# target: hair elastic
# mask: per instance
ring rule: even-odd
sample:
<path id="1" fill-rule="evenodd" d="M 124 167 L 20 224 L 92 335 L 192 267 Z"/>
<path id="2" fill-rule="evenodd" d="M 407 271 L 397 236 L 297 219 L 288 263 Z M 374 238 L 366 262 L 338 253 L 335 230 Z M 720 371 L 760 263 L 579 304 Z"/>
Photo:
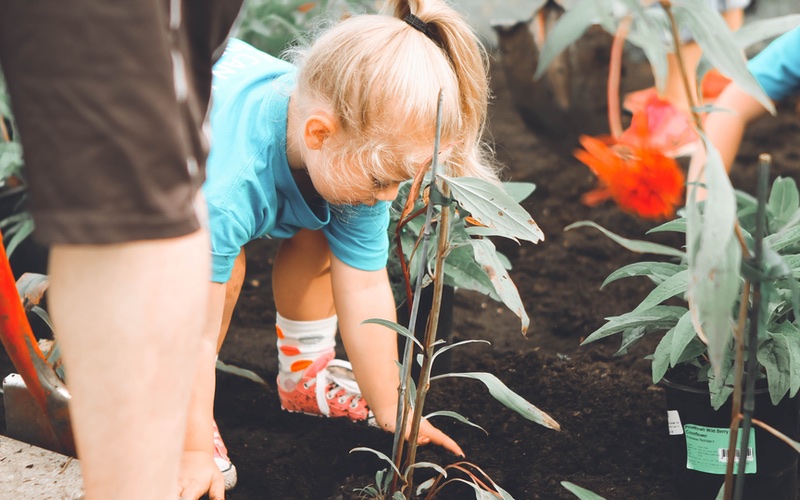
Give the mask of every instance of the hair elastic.
<path id="1" fill-rule="evenodd" d="M 428 24 L 413 14 L 407 14 L 403 19 L 406 23 L 418 31 L 422 33 L 431 40 L 438 45 L 440 45 L 439 41 L 435 37 L 434 31 L 429 28 Z"/>

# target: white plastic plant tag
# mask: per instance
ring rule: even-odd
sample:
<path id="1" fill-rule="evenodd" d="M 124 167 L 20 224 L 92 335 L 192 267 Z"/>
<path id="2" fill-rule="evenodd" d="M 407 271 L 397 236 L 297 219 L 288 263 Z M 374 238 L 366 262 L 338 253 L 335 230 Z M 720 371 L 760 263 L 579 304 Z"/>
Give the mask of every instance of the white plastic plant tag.
<path id="1" fill-rule="evenodd" d="M 680 418 L 678 410 L 667 410 L 668 424 L 668 429 L 669 435 L 681 435 L 684 433 L 682 424 Z"/>

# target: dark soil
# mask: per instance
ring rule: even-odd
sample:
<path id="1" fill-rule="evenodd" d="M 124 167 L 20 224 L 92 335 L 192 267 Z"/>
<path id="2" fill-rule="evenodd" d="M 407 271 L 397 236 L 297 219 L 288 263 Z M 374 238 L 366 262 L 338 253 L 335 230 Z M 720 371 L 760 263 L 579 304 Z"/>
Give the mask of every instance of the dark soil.
<path id="1" fill-rule="evenodd" d="M 609 499 L 677 499 L 667 447 L 667 431 L 663 388 L 652 385 L 649 361 L 642 359 L 653 349 L 657 338 L 647 339 L 626 355 L 615 357 L 619 338 L 580 347 L 579 343 L 608 317 L 628 311 L 651 289 L 644 279 L 623 280 L 598 289 L 608 273 L 639 258 L 590 228 L 563 232 L 564 227 L 579 220 L 592 220 L 626 237 L 641 238 L 655 223 L 623 213 L 611 203 L 588 209 L 579 197 L 594 186 L 593 175 L 561 146 L 556 147 L 523 125 L 506 90 L 504 74 L 495 67 L 492 84 L 496 97 L 491 108 L 491 134 L 508 179 L 534 182 L 539 187 L 525 204 L 545 233 L 547 240 L 537 245 L 496 242 L 514 265 L 511 276 L 519 289 L 532 323 L 527 338 L 521 336 L 518 319 L 501 305 L 474 293 L 459 291 L 455 293 L 453 340 L 486 339 L 493 345 L 474 344 L 456 350 L 451 371 L 489 371 L 561 424 L 559 433 L 527 421 L 495 401 L 479 382 L 463 379 L 433 382 L 425 411 L 454 410 L 483 427 L 489 434 L 442 417 L 435 422 L 463 447 L 467 460 L 480 467 L 516 499 L 575 498 L 559 484 L 567 480 L 592 490 Z M 274 382 L 277 371 L 270 273 L 274 245 L 265 239 L 247 246 L 248 266 L 246 284 L 220 357 L 226 363 L 252 370 L 269 382 L 268 388 L 237 376 L 219 373 L 215 416 L 239 473 L 239 484 L 227 497 L 231 499 L 357 499 L 354 489 L 374 483 L 374 473 L 386 465 L 370 453 L 349 453 L 355 447 L 369 447 L 390 455 L 393 436 L 361 425 L 289 414 L 280 409 Z M 800 131 L 794 109 L 786 108 L 779 117 L 762 120 L 749 130 L 733 178 L 735 187 L 752 192 L 757 154 L 764 151 L 775 155 L 774 173 L 797 178 L 800 167 Z M 419 459 L 446 465 L 457 461 L 443 450 L 423 447 Z M 473 493 L 456 483 L 442 498 L 473 498 Z M 661 242 L 680 245 L 680 239 L 660 237 Z M 2 375 L 11 370 L 4 355 Z"/>

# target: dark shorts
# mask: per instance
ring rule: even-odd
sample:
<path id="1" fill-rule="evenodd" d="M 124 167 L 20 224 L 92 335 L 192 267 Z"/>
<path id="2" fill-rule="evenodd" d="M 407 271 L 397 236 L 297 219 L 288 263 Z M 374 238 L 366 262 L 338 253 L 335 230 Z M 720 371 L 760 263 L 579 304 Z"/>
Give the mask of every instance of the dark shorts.
<path id="1" fill-rule="evenodd" d="M 24 151 L 26 180 L 29 187 L 29 207 L 36 225 L 35 238 L 43 244 L 101 244 L 181 236 L 196 231 L 205 215 L 194 207 L 195 197 L 203 181 L 208 142 L 203 129 L 210 93 L 212 63 L 240 10 L 242 0 L 185 0 L 181 1 L 155 0 L 119 0 L 111 2 L 92 0 L 4 0 L 0 5 L 0 57 Z"/>

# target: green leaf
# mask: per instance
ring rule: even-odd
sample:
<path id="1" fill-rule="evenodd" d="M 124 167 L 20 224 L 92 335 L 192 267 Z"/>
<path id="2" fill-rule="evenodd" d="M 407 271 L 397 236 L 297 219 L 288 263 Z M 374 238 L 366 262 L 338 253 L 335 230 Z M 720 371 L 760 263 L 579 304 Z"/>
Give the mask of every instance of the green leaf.
<path id="1" fill-rule="evenodd" d="M 773 183 L 768 202 L 767 208 L 769 216 L 769 232 L 774 233 L 782 229 L 797 211 L 800 206 L 800 196 L 794 179 L 789 178 L 777 177 Z"/>
<path id="2" fill-rule="evenodd" d="M 530 321 L 516 287 L 501 262 L 497 257 L 495 248 L 489 239 L 472 240 L 476 261 L 484 270 L 491 281 L 497 293 L 505 305 L 520 318 L 522 335 L 525 335 L 529 327 Z"/>
<path id="3" fill-rule="evenodd" d="M 691 321 L 691 314 L 687 311 L 679 320 L 675 327 L 669 348 L 669 356 L 670 364 L 673 368 L 680 362 L 687 347 L 697 336 Z"/>
<path id="4" fill-rule="evenodd" d="M 591 221 L 580 221 L 566 226 L 564 231 L 566 231 L 581 227 L 592 227 L 598 229 L 611 239 L 627 249 L 639 253 L 648 253 L 660 255 L 672 256 L 681 258 L 685 257 L 684 252 L 675 249 L 671 247 L 650 242 L 638 240 L 633 240 L 622 237 L 614 233 Z"/>
<path id="5" fill-rule="evenodd" d="M 494 286 L 486 272 L 475 260 L 475 255 L 471 241 L 469 243 L 461 245 L 451 249 L 446 258 L 444 264 L 445 283 L 449 285 L 464 289 L 475 291 L 499 301 L 500 298 L 495 291 Z"/>
<path id="6" fill-rule="evenodd" d="M 431 377 L 431 381 L 447 377 L 465 378 L 469 378 L 481 381 L 487 388 L 492 396 L 498 401 L 527 419 L 551 429 L 560 430 L 560 426 L 556 421 L 507 387 L 506 385 L 495 376 L 489 373 L 479 372 L 465 372 L 463 373 L 449 373 Z"/>
<path id="7" fill-rule="evenodd" d="M 559 483 L 581 500 L 605 500 L 604 498 L 591 491 L 576 485 L 570 482 L 564 481 Z"/>
<path id="8" fill-rule="evenodd" d="M 650 234 L 662 232 L 673 232 L 686 233 L 686 218 L 679 218 L 667 222 L 660 225 L 647 231 L 646 234 Z"/>
<path id="9" fill-rule="evenodd" d="M 434 417 L 446 416 L 454 419 L 460 422 L 473 427 L 479 429 L 488 435 L 488 432 L 482 427 L 472 422 L 468 419 L 458 413 L 451 411 L 443 411 L 438 411 L 425 415 L 424 419 L 425 418 L 429 420 Z"/>
<path id="10" fill-rule="evenodd" d="M 777 252 L 779 252 L 795 245 L 800 241 L 800 225 L 796 225 L 783 228 L 779 232 L 766 236 L 764 239 L 764 244 Z"/>
<path id="11" fill-rule="evenodd" d="M 267 382 L 262 378 L 252 371 L 235 366 L 229 365 L 218 359 L 216 362 L 216 369 L 223 372 L 239 376 L 247 379 L 262 385 L 268 387 Z"/>
<path id="12" fill-rule="evenodd" d="M 451 349 L 465 345 L 469 344 L 480 343 L 491 345 L 492 344 L 488 341 L 480 339 L 469 339 L 471 340 L 460 341 L 450 345 L 441 348 L 434 352 L 432 358 L 432 362 L 437 357 L 443 353 Z"/>
<path id="13" fill-rule="evenodd" d="M 800 14 L 790 14 L 773 18 L 754 20 L 748 19 L 748 21 L 733 34 L 734 41 L 740 49 L 745 49 L 755 44 L 781 35 L 800 25 Z"/>
<path id="14" fill-rule="evenodd" d="M 651 291 L 648 295 L 633 311 L 641 311 L 649 309 L 654 306 L 660 304 L 668 299 L 685 293 L 688 287 L 689 270 L 687 269 L 679 272 L 670 277 Z"/>
<path id="15" fill-rule="evenodd" d="M 771 402 L 776 406 L 788 391 L 790 397 L 794 397 L 800 388 L 800 331 L 795 327 L 791 326 L 793 331 L 789 334 L 781 333 L 768 333 L 769 338 L 760 345 L 758 351 L 758 360 L 766 368 Z"/>
<path id="16" fill-rule="evenodd" d="M 502 185 L 505 191 L 512 199 L 518 203 L 520 203 L 529 197 L 536 189 L 536 185 L 529 182 L 504 182 Z"/>
<path id="17" fill-rule="evenodd" d="M 670 277 L 682 270 L 686 269 L 686 265 L 680 264 L 666 263 L 660 262 L 648 261 L 633 263 L 625 266 L 613 272 L 604 281 L 600 288 L 602 289 L 608 284 L 623 278 L 639 276 L 647 276 L 657 285 L 663 282 Z"/>
<path id="18" fill-rule="evenodd" d="M 717 411 L 724 404 L 733 392 L 733 388 L 735 381 L 735 372 L 732 358 L 733 354 L 731 350 L 727 349 L 725 353 L 724 361 L 721 366 L 719 375 L 715 375 L 713 370 L 709 370 L 708 378 L 711 406 Z"/>
<path id="19" fill-rule="evenodd" d="M 501 500 L 513 500 L 512 496 L 492 481 L 492 486 L 496 489 L 497 493 L 493 492 L 487 491 L 473 482 L 461 478 L 455 477 L 450 481 L 461 482 L 470 486 L 473 490 L 476 496 L 476 500 L 497 500 L 499 493 Z"/>
<path id="20" fill-rule="evenodd" d="M 641 326 L 632 329 L 623 331 L 622 334 L 622 341 L 620 347 L 614 356 L 621 356 L 627 353 L 629 348 L 636 344 L 640 340 L 649 332 L 646 326 Z"/>
<path id="21" fill-rule="evenodd" d="M 658 329 L 666 329 L 675 326 L 681 316 L 685 313 L 686 309 L 682 307 L 672 306 L 656 306 L 647 310 L 641 311 L 632 311 L 619 316 L 609 317 L 607 323 L 588 336 L 581 344 L 582 345 L 593 342 L 619 332 L 629 329 L 641 326 L 646 326 L 653 330 Z"/>
<path id="22" fill-rule="evenodd" d="M 679 25 L 688 27 L 692 34 L 694 39 L 701 46 L 705 58 L 724 75 L 731 79 L 741 88 L 761 103 L 770 113 L 775 114 L 775 106 L 747 68 L 746 61 L 733 36 L 721 15 L 705 0 L 674 0 L 672 4 L 676 19 Z"/>
<path id="23" fill-rule="evenodd" d="M 670 365 L 670 351 L 673 341 L 675 328 L 671 328 L 664 336 L 659 343 L 653 355 L 653 359 L 651 368 L 653 384 L 657 384 L 664 376 Z"/>
<path id="24" fill-rule="evenodd" d="M 653 10 L 659 11 L 657 14 L 661 14 L 660 9 L 644 9 L 638 0 L 625 0 L 626 6 L 630 9 L 633 16 L 633 21 L 626 41 L 642 49 L 651 67 L 657 89 L 662 92 L 665 86 L 668 69 L 667 57 L 668 47 L 663 41 L 663 33 L 667 32 L 668 28 L 666 21 L 662 15 L 653 15 Z"/>
<path id="25" fill-rule="evenodd" d="M 377 450 L 371 448 L 365 447 L 357 447 L 349 451 L 350 453 L 357 452 L 368 452 L 373 454 L 390 465 L 399 478 L 403 476 L 394 464 L 392 460 L 388 456 L 381 452 Z"/>
<path id="26" fill-rule="evenodd" d="M 533 79 L 537 80 L 543 75 L 547 68 L 555 59 L 558 55 L 581 38 L 588 28 L 597 22 L 603 3 L 596 0 L 581 0 L 562 15 L 547 37 L 541 51 L 537 67 Z"/>
<path id="27" fill-rule="evenodd" d="M 623 278 L 639 276 L 646 276 L 656 285 L 660 284 L 675 274 L 686 269 L 686 264 L 677 264 L 662 262 L 647 261 L 629 264 L 613 272 L 606 279 L 601 286 L 601 289 L 610 283 Z"/>
<path id="28" fill-rule="evenodd" d="M 450 187 L 453 197 L 482 224 L 497 231 L 497 235 L 513 239 L 522 239 L 536 243 L 544 239 L 544 235 L 529 213 L 524 209 L 498 186 L 487 181 L 469 177 L 452 178 L 440 174 L 443 181 Z"/>
<path id="29" fill-rule="evenodd" d="M 375 324 L 383 326 L 396 332 L 407 339 L 412 341 L 422 350 L 424 350 L 421 342 L 412 335 L 408 329 L 397 323 L 380 318 L 372 318 L 363 321 L 361 324 Z"/>
<path id="30" fill-rule="evenodd" d="M 707 198 L 703 206 L 704 210 L 702 216 L 694 198 L 691 194 L 687 208 L 687 253 L 690 275 L 687 296 L 696 330 L 703 332 L 708 345 L 709 360 L 717 376 L 720 372 L 725 349 L 732 336 L 732 311 L 738 297 L 740 287 L 741 249 L 734 233 L 736 218 L 736 201 L 731 183 L 718 152 L 705 136 L 701 134 L 706 146 L 707 153 L 705 169 L 707 184 Z"/>

